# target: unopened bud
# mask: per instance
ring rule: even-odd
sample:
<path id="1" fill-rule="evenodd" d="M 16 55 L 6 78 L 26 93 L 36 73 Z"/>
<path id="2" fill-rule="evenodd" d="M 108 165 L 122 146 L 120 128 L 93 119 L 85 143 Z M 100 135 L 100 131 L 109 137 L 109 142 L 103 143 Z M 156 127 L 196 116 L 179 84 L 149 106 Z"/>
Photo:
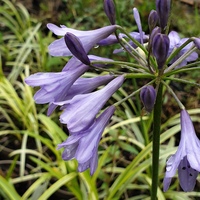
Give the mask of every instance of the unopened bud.
<path id="1" fill-rule="evenodd" d="M 149 85 L 145 87 L 141 90 L 140 94 L 140 98 L 147 112 L 151 112 L 153 109 L 155 103 L 156 97 L 156 91 L 153 86 Z"/>
<path id="2" fill-rule="evenodd" d="M 153 55 L 154 55 L 157 61 L 158 67 L 160 70 L 163 67 L 167 58 L 169 49 L 170 41 L 167 35 L 159 33 L 157 34 L 153 37 L 152 48 Z"/>
<path id="3" fill-rule="evenodd" d="M 171 0 L 156 0 L 156 10 L 159 17 L 160 26 L 162 29 L 163 31 L 167 25 L 168 19 L 169 19 L 171 4 Z"/>
<path id="4" fill-rule="evenodd" d="M 159 18 L 157 12 L 154 10 L 152 10 L 149 15 L 148 20 L 148 24 L 150 32 L 152 32 L 152 31 L 156 26 L 158 24 Z"/>
<path id="5" fill-rule="evenodd" d="M 115 6 L 113 0 L 104 0 L 104 10 L 111 24 L 114 25 L 115 23 L 115 17 L 116 19 L 115 14 Z"/>
<path id="6" fill-rule="evenodd" d="M 66 33 L 64 37 L 65 41 L 66 44 L 69 49 L 73 55 L 83 63 L 87 65 L 90 65 L 90 61 L 80 40 L 80 39 L 73 34 L 68 32 L 69 33 Z"/>

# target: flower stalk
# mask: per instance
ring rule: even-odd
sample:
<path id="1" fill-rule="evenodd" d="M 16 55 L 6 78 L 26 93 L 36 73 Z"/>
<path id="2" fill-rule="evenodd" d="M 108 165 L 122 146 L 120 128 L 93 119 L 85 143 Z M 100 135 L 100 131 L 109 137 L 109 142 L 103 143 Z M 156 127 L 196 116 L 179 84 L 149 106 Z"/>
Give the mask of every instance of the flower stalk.
<path id="1" fill-rule="evenodd" d="M 158 181 L 159 163 L 159 159 L 160 141 L 160 134 L 161 118 L 162 102 L 162 98 L 163 84 L 161 83 L 159 83 L 156 100 L 154 107 L 154 114 L 153 119 L 154 123 L 153 130 L 152 153 L 152 176 L 151 195 L 151 200 L 157 200 L 157 193 Z"/>

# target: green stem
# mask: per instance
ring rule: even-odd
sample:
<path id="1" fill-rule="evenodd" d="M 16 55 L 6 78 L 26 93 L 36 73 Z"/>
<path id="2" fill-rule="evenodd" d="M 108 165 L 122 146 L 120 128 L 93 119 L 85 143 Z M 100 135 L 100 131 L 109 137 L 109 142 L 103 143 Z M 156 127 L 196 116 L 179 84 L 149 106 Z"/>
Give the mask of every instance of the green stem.
<path id="1" fill-rule="evenodd" d="M 151 200 L 157 200 L 157 194 L 158 180 L 159 162 L 159 158 L 160 140 L 160 131 L 161 119 L 162 101 L 162 95 L 163 85 L 164 84 L 160 83 L 158 89 L 156 100 L 154 107 L 154 117 L 153 121 L 154 125 L 153 132 L 153 141 L 152 160 L 152 181 L 151 196 Z"/>

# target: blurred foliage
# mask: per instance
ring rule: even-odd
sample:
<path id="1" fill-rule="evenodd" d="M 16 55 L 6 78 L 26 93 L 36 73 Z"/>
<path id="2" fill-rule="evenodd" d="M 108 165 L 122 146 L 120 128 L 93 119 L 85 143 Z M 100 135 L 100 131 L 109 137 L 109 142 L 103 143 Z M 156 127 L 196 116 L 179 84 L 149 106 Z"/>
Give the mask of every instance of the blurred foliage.
<path id="1" fill-rule="evenodd" d="M 151 146 L 152 116 L 141 116 L 142 110 L 141 104 L 138 98 L 131 99 L 119 107 L 109 126 L 104 132 L 99 149 L 99 164 L 94 176 L 90 177 L 89 172 L 77 173 L 77 162 L 73 160 L 66 162 L 61 159 L 61 151 L 56 149 L 58 144 L 67 138 L 66 128 L 59 124 L 58 119 L 59 110 L 50 117 L 45 116 L 47 106 L 35 105 L 33 98 L 34 90 L 24 83 L 24 78 L 35 72 L 44 71 L 60 71 L 69 58 L 56 58 L 49 56 L 47 46 L 56 38 L 46 29 L 46 23 L 50 22 L 84 30 L 98 28 L 109 24 L 103 9 L 102 1 L 82 0 L 73 1 L 69 0 L 42 0 L 1 0 L 0 6 L 0 108 L 0 198 L 17 200 L 22 199 L 38 200 L 53 199 L 72 199 L 89 200 L 108 199 L 112 200 L 123 199 L 150 199 L 151 173 Z M 177 200 L 196 199 L 200 196 L 199 192 L 181 193 L 177 179 L 173 179 L 172 190 L 162 194 L 162 181 L 164 174 L 165 161 L 169 155 L 175 152 L 176 139 L 174 135 L 180 131 L 179 118 L 173 105 L 167 104 L 168 95 L 165 100 L 166 110 L 168 114 L 164 116 L 165 122 L 162 126 L 160 164 L 158 196 L 159 200 L 170 199 Z M 126 27 L 128 31 L 137 30 L 132 12 L 132 7 L 137 7 L 140 12 L 144 30 L 148 33 L 147 20 L 148 14 L 151 9 L 155 9 L 154 1 L 135 0 L 125 1 L 115 0 L 117 11 L 117 22 Z M 180 9 L 184 4 L 174 0 L 174 14 L 172 18 L 172 27 L 180 31 L 183 36 L 199 35 L 198 25 L 199 21 L 199 11 L 197 7 L 190 7 L 189 10 Z M 126 96 L 130 89 L 137 86 L 134 79 L 130 84 L 119 90 L 110 101 L 110 103 Z M 92 53 L 110 57 L 112 53 L 111 49 L 98 48 L 92 50 Z M 189 110 L 194 122 L 199 122 L 200 109 Z M 187 105 L 195 109 L 198 105 L 198 99 L 194 99 L 197 105 L 192 107 L 191 95 Z M 190 79 L 199 77 L 195 74 L 190 74 Z M 95 73 L 87 73 L 86 77 L 95 76 Z M 192 88 L 186 88 L 189 92 Z"/>

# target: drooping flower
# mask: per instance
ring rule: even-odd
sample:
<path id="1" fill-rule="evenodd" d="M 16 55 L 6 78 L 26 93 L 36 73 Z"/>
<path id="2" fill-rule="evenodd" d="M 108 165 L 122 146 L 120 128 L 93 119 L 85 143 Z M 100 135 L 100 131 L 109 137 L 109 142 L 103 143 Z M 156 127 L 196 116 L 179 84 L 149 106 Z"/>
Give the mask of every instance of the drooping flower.
<path id="1" fill-rule="evenodd" d="M 61 97 L 66 94 L 74 82 L 85 72 L 89 69 L 89 66 L 83 64 L 78 60 L 74 58 L 71 59 L 76 63 L 76 66 L 71 67 L 69 70 L 60 72 L 53 73 L 53 72 L 42 73 L 38 73 L 31 75 L 25 79 L 25 82 L 29 85 L 34 87 L 37 86 L 41 86 L 40 90 L 38 90 L 34 96 L 35 102 L 39 104 L 43 104 L 48 103 L 59 101 L 63 98 Z"/>
<path id="2" fill-rule="evenodd" d="M 164 34 L 158 33 L 153 37 L 152 46 L 152 52 L 155 57 L 157 61 L 158 67 L 160 69 L 162 69 L 166 61 L 168 54 L 170 42 L 168 36 Z"/>
<path id="3" fill-rule="evenodd" d="M 175 154 L 170 157 L 167 162 L 166 171 L 163 183 L 163 187 L 164 191 L 167 191 L 171 182 L 172 177 L 175 175 L 177 168 L 178 170 L 178 175 L 181 187 L 185 192 L 188 192 L 193 190 L 195 185 L 197 176 L 200 171 L 200 142 L 196 135 L 193 124 L 189 115 L 187 111 L 182 109 L 181 114 L 181 139 L 179 144 L 178 149 Z"/>
<path id="4" fill-rule="evenodd" d="M 95 30 L 87 31 L 81 31 L 66 27 L 67 26 L 62 25 L 59 27 L 53 24 L 49 23 L 48 22 L 47 26 L 53 33 L 59 36 L 63 36 L 68 32 L 73 34 L 80 39 L 81 42 L 84 48 L 86 53 L 88 53 L 92 47 L 93 47 L 101 40 L 107 37 L 111 34 L 116 30 L 116 26 L 114 25 L 112 25 L 101 28 Z M 70 51 L 67 47 L 64 40 L 64 37 L 61 38 L 56 40 L 52 43 L 48 47 L 50 55 L 55 56 L 70 56 L 72 55 Z"/>
<path id="5" fill-rule="evenodd" d="M 141 90 L 140 94 L 140 98 L 142 102 L 143 103 L 145 108 L 147 112 L 151 112 L 153 109 L 155 103 L 156 97 L 156 91 L 153 86 L 149 85 L 145 87 Z"/>
<path id="6" fill-rule="evenodd" d="M 170 45 L 168 55 L 170 55 L 174 50 L 178 48 L 189 39 L 187 38 L 183 38 L 181 39 L 176 31 L 171 31 L 168 36 L 170 41 Z M 197 60 L 198 56 L 199 55 L 195 52 L 193 52 L 178 65 L 174 68 L 179 68 L 184 66 L 187 65 L 188 62 L 191 62 Z M 180 51 L 170 62 L 171 65 L 173 63 L 186 52 L 192 47 L 193 43 L 192 42 L 188 44 L 182 49 Z"/>
<path id="7" fill-rule="evenodd" d="M 71 134 L 66 141 L 58 145 L 58 149 L 63 148 L 64 148 L 62 155 L 63 160 L 70 160 L 74 158 L 78 161 L 78 171 L 81 172 L 85 171 L 86 169 L 90 168 L 90 174 L 93 175 L 98 165 L 98 146 L 103 132 L 113 114 L 115 110 L 115 106 L 111 106 L 105 110 L 95 121 L 87 130 Z"/>
<path id="8" fill-rule="evenodd" d="M 61 115 L 60 118 L 61 123 L 66 124 L 68 129 L 71 133 L 87 130 L 94 122 L 95 117 L 105 104 L 109 98 L 113 95 L 115 91 L 119 89 L 124 81 L 124 76 L 122 75 L 113 80 L 109 83 L 103 88 L 97 91 L 91 93 L 85 94 L 76 95 L 74 98 L 68 101 L 64 102 L 60 102 L 59 105 L 63 105 L 64 111 Z"/>
<path id="9" fill-rule="evenodd" d="M 110 75 L 107 75 L 103 76 L 99 76 L 92 78 L 78 78 L 69 89 L 68 92 L 67 92 L 62 95 L 62 99 L 60 96 L 59 100 L 62 101 L 66 101 L 71 99 L 75 96 L 79 94 L 85 94 L 91 92 L 100 86 L 104 85 L 111 81 L 114 77 L 115 76 Z M 52 112 L 57 108 L 55 107 L 59 106 L 54 103 L 57 101 L 50 103 L 48 109 L 47 114 L 48 116 L 52 114 Z"/>

